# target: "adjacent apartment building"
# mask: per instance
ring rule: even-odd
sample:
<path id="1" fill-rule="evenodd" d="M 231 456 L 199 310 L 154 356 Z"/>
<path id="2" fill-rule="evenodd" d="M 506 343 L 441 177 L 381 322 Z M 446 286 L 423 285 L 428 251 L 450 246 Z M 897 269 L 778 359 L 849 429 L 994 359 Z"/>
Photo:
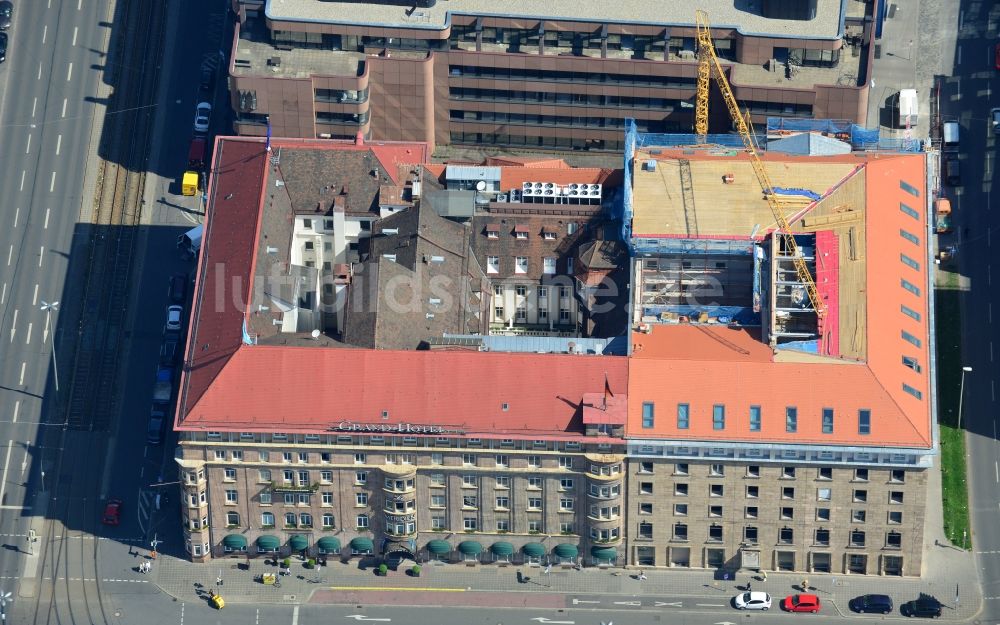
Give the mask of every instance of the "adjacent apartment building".
<path id="1" fill-rule="evenodd" d="M 423 141 L 431 146 L 464 145 L 621 152 L 626 118 L 634 118 L 641 132 L 692 132 L 696 80 L 695 9 L 705 9 L 711 18 L 714 43 L 738 99 L 749 109 L 756 124 L 770 116 L 845 119 L 865 124 L 873 54 L 873 0 L 766 0 L 757 3 L 705 0 L 695 5 L 628 0 L 582 4 L 569 0 L 486 3 L 476 0 L 331 2 L 316 0 L 231 0 L 240 19 L 232 43 L 229 87 L 237 134 L 265 135 L 268 119 L 275 136 L 310 138 L 352 138 L 359 132 L 373 140 Z M 710 121 L 714 132 L 724 132 L 730 124 L 720 101 Z"/>
<path id="2" fill-rule="evenodd" d="M 928 217 L 932 197 L 924 153 L 887 153 L 826 156 L 766 154 L 763 161 L 775 185 L 784 189 L 780 199 L 800 254 L 813 277 L 825 313 L 818 314 L 782 240 L 746 153 L 648 147 L 638 149 L 632 160 L 632 276 L 627 482 L 629 562 L 645 566 L 742 568 L 848 574 L 920 575 L 927 475 L 937 451 L 932 328 L 932 234 Z"/>

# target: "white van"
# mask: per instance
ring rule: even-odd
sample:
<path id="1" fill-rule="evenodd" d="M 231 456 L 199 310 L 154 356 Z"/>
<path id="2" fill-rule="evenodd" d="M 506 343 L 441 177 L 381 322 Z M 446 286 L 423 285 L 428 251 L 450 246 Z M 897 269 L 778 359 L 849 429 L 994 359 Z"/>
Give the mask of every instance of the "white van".
<path id="1" fill-rule="evenodd" d="M 916 89 L 901 89 L 898 95 L 898 118 L 897 122 L 899 127 L 907 127 L 907 121 L 910 127 L 916 126 L 918 118 L 918 102 Z"/>
<path id="2" fill-rule="evenodd" d="M 944 152 L 958 152 L 959 148 L 960 134 L 960 127 L 959 122 L 955 119 L 947 119 L 942 122 L 942 146 Z"/>

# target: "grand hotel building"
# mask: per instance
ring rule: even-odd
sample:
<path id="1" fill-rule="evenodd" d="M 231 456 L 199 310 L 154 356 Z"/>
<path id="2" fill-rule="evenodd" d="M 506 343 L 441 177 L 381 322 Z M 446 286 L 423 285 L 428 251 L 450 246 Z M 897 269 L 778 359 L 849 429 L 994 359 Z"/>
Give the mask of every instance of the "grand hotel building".
<path id="1" fill-rule="evenodd" d="M 927 476 L 936 453 L 928 241 L 929 187 L 923 153 L 808 157 L 767 154 L 777 185 L 810 189 L 822 198 L 797 212 L 791 226 L 815 277 L 826 311 L 813 310 L 782 248 L 765 226 L 751 239 L 738 235 L 770 222 L 743 155 L 645 148 L 630 156 L 621 215 L 630 226 L 629 341 L 581 337 L 502 343 L 506 337 L 440 335 L 441 312 L 429 298 L 408 317 L 410 331 L 439 334 L 418 350 L 361 349 L 339 342 L 327 330 L 313 337 L 307 267 L 294 263 L 288 204 L 275 177 L 291 180 L 281 139 L 267 152 L 257 138 L 219 138 L 207 218 L 175 428 L 188 551 L 193 560 L 278 553 L 466 562 L 479 566 L 531 563 L 754 569 L 862 574 L 920 575 Z M 472 260 L 452 244 L 453 255 L 408 265 L 402 254 L 409 245 L 444 245 L 429 228 L 417 228 L 408 239 L 401 220 L 390 221 L 398 250 L 379 271 L 468 271 Z M 424 145 L 315 143 L 354 155 L 366 176 L 374 162 L 404 165 L 427 157 Z M 685 167 L 694 190 L 683 198 L 668 186 Z M 709 306 L 698 303 L 702 288 L 726 285 Z M 349 268 L 339 268 L 337 288 L 353 288 Z"/>

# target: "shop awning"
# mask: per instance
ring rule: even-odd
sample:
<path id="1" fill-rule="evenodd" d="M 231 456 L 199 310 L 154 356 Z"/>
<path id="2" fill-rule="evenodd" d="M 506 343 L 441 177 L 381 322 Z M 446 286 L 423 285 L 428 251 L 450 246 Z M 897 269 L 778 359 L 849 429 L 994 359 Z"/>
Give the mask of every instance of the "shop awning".
<path id="1" fill-rule="evenodd" d="M 593 558 L 600 560 L 613 561 L 617 559 L 617 552 L 615 548 L 611 547 L 607 547 L 593 546 L 590 551 Z"/>
<path id="2" fill-rule="evenodd" d="M 374 550 L 374 545 L 371 539 L 363 537 L 358 537 L 351 540 L 350 547 L 357 552 L 370 552 Z"/>
<path id="3" fill-rule="evenodd" d="M 341 544 L 339 538 L 328 536 L 326 536 L 319 539 L 316 544 L 319 549 L 327 553 L 333 553 L 341 551 Z"/>
<path id="4" fill-rule="evenodd" d="M 234 550 L 242 550 L 248 545 L 245 536 L 238 534 L 230 534 L 223 537 L 222 543 L 224 547 Z"/>
<path id="5" fill-rule="evenodd" d="M 522 552 L 526 555 L 530 557 L 541 557 L 545 555 L 545 550 L 544 546 L 539 543 L 526 543 L 522 548 Z"/>
<path id="6" fill-rule="evenodd" d="M 560 544 L 553 547 L 552 553 L 559 558 L 576 558 L 578 554 L 578 549 L 576 545 L 570 544 Z"/>
<path id="7" fill-rule="evenodd" d="M 426 548 L 429 553 L 436 555 L 442 555 L 450 553 L 452 549 L 449 543 L 443 540 L 432 540 L 427 543 Z"/>
<path id="8" fill-rule="evenodd" d="M 276 537 L 272 535 L 262 535 L 256 539 L 256 544 L 259 549 L 267 551 L 277 550 L 280 545 L 280 540 Z"/>
<path id="9" fill-rule="evenodd" d="M 483 550 L 482 545 L 476 541 L 464 541 L 458 545 L 458 551 L 465 555 L 479 555 Z"/>
<path id="10" fill-rule="evenodd" d="M 508 556 L 514 554 L 514 548 L 512 544 L 508 542 L 504 542 L 496 542 L 491 545 L 490 550 L 494 555 L 501 556 Z"/>
<path id="11" fill-rule="evenodd" d="M 308 539 L 301 535 L 294 535 L 289 538 L 288 543 L 289 547 L 294 551 L 301 551 L 307 549 L 308 545 Z"/>

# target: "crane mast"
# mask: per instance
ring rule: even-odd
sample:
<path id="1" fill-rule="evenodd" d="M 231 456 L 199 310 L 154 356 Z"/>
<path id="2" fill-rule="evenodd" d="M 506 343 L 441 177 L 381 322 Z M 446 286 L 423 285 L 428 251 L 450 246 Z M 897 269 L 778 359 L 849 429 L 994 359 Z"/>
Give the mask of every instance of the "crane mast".
<path id="1" fill-rule="evenodd" d="M 806 288 L 809 299 L 818 318 L 822 319 L 826 311 L 815 282 L 804 259 L 800 254 L 789 224 L 778 201 L 765 166 L 759 155 L 759 148 L 752 132 L 749 111 L 744 115 L 741 111 L 717 56 L 712 39 L 707 12 L 697 10 L 696 18 L 699 66 L 697 84 L 696 121 L 696 132 L 703 141 L 708 129 L 708 104 L 709 78 L 713 75 L 729 111 L 730 116 L 742 139 L 754 171 L 776 223 L 784 248 L 784 254 L 792 258 L 798 279 Z"/>

